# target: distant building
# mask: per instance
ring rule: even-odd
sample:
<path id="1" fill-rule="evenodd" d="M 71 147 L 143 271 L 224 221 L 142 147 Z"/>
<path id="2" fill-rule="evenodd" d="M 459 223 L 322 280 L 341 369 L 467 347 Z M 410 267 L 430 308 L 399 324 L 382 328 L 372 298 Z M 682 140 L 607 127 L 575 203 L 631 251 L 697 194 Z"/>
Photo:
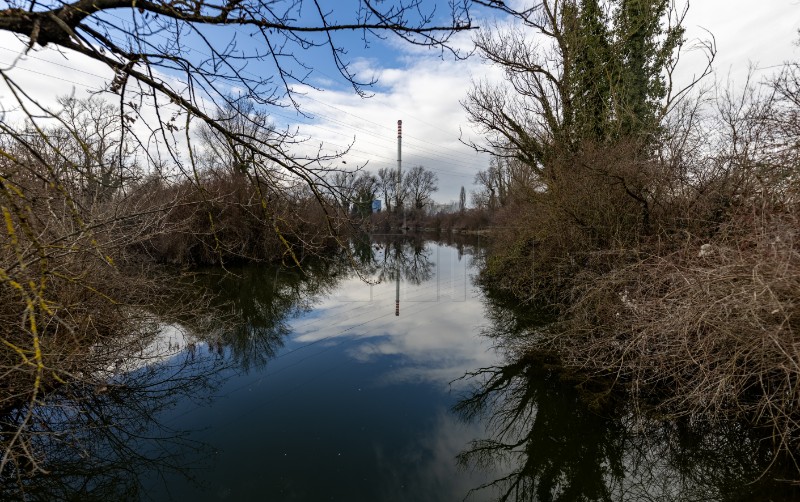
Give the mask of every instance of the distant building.
<path id="1" fill-rule="evenodd" d="M 372 203 L 372 211 L 373 213 L 377 213 L 381 211 L 381 200 L 373 200 Z"/>

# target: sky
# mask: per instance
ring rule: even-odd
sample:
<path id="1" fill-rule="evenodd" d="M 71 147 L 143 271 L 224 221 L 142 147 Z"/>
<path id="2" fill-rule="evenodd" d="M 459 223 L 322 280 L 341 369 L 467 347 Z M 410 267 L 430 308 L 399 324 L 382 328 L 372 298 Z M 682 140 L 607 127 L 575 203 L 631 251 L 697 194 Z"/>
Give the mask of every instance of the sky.
<path id="1" fill-rule="evenodd" d="M 342 166 L 363 168 L 375 173 L 380 167 L 397 167 L 397 120 L 403 120 L 402 166 L 406 169 L 420 165 L 436 173 L 439 179 L 439 190 L 434 198 L 441 203 L 457 200 L 462 185 L 470 192 L 475 173 L 488 167 L 489 158 L 463 145 L 462 140 L 480 140 L 480 133 L 469 124 L 461 104 L 473 80 L 484 78 L 497 81 L 503 74 L 474 56 L 464 60 L 455 60 L 436 51 L 400 43 L 396 39 L 373 40 L 367 49 L 355 36 L 344 40 L 348 47 L 347 58 L 359 75 L 377 78 L 377 83 L 368 90 L 370 97 L 362 98 L 343 82 L 325 51 L 311 51 L 300 54 L 315 69 L 307 81 L 315 87 L 294 85 L 304 116 L 286 108 L 270 110 L 275 124 L 298 129 L 308 140 L 305 147 L 341 151 L 349 146 L 349 152 L 341 159 Z M 713 37 L 717 48 L 716 68 L 718 80 L 743 81 L 751 64 L 756 66 L 755 77 L 762 80 L 782 62 L 799 59 L 800 0 L 705 0 L 692 2 L 684 24 L 688 41 Z M 21 58 L 22 42 L 7 33 L 0 33 L 0 66 L 19 81 L 27 92 L 51 100 L 63 94 L 85 95 L 90 90 L 99 88 L 113 76 L 99 64 L 74 55 L 47 49 L 33 51 Z M 680 74 L 685 80 L 703 69 L 699 53 L 689 53 L 684 59 Z M 0 110 L 9 110 L 13 104 L 8 89 L 0 85 Z M 461 34 L 454 41 L 455 45 L 468 50 L 471 45 L 469 34 Z M 488 24 L 487 13 L 478 13 L 474 24 Z M 0 0 L 0 9 L 7 4 Z"/>

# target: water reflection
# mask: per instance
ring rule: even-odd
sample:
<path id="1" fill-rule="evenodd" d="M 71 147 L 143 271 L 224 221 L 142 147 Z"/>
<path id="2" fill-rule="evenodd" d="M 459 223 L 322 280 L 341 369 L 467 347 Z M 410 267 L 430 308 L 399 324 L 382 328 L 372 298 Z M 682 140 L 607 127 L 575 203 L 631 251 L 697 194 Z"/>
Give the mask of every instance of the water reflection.
<path id="1" fill-rule="evenodd" d="M 213 401 L 220 387 L 238 372 L 265 365 L 280 350 L 289 331 L 288 321 L 310 310 L 317 297 L 328 294 L 342 275 L 343 263 L 333 261 L 309 263 L 303 271 L 266 267 L 247 267 L 230 271 L 210 271 L 195 276 L 188 289 L 178 293 L 176 301 L 192 300 L 198 304 L 186 309 L 193 315 L 163 316 L 158 323 L 151 314 L 136 313 L 148 322 L 148 328 L 103 346 L 93 347 L 76 382 L 57 388 L 33 406 L 19 407 L 0 417 L 0 440 L 4 445 L 13 440 L 26 455 L 17 454 L 5 463 L 0 480 L 0 499 L 51 500 L 135 500 L 145 497 L 140 475 L 147 472 L 190 478 L 196 469 L 209 467 L 209 448 L 191 437 L 184 415 Z M 20 430 L 21 423 L 31 424 Z"/>
<path id="2" fill-rule="evenodd" d="M 283 346 L 285 337 L 291 332 L 289 321 L 309 312 L 319 298 L 330 293 L 348 273 L 345 260 L 315 260 L 304 264 L 303 270 L 272 266 L 249 266 L 224 270 L 208 270 L 197 285 L 205 288 L 212 294 L 213 300 L 206 314 L 197 326 L 198 319 L 183 319 L 183 325 L 195 324 L 194 331 L 199 339 L 219 352 L 227 350 L 237 365 L 246 371 L 253 366 L 259 367 L 265 365 Z"/>
<path id="3" fill-rule="evenodd" d="M 586 394 L 564 380 L 563 372 L 552 357 L 517 351 L 516 342 L 521 329 L 519 317 L 508 315 L 509 308 L 488 301 L 489 317 L 495 321 L 486 334 L 509 349 L 507 363 L 468 373 L 465 378 L 473 385 L 472 389 L 453 409 L 467 421 L 479 420 L 486 428 L 484 439 L 474 440 L 458 457 L 463 466 L 485 469 L 511 465 L 510 471 L 474 488 L 473 493 L 490 494 L 493 500 L 508 501 L 612 501 L 635 500 L 684 501 L 798 500 L 800 491 L 785 480 L 798 477 L 794 464 L 774 460 L 768 440 L 742 423 L 708 424 L 690 420 L 666 421 L 645 418 L 607 405 L 588 408 Z"/>
<path id="4" fill-rule="evenodd" d="M 476 290 L 471 281 L 477 246 L 463 241 L 446 247 L 410 238 L 379 237 L 372 241 L 358 239 L 340 259 L 307 263 L 302 271 L 260 266 L 199 273 L 191 287 L 198 298 L 215 298 L 201 306 L 202 315 L 174 319 L 141 353 L 123 353 L 114 368 L 100 367 L 96 383 L 62 388 L 36 407 L 37 419 L 26 443 L 47 475 L 27 476 L 30 466 L 3 473 L 0 499 L 17 499 L 23 489 L 28 500 L 275 500 L 460 500 L 470 492 L 470 500 L 703 500 L 792 499 L 792 488 L 772 481 L 782 473 L 774 469 L 759 479 L 772 460 L 768 442 L 740 423 L 713 427 L 702 423 L 645 421 L 628 412 L 598 405 L 590 409 L 574 386 L 566 383 L 553 359 L 520 354 L 518 347 L 533 322 L 547 321 L 546 312 L 519 312 L 492 292 Z M 27 409 L 0 421 L 4 439 Z M 447 411 L 457 398 L 449 392 L 466 393 L 455 408 L 463 421 Z M 493 345 L 510 355 L 500 364 Z M 400 316 L 395 316 L 396 301 L 401 301 Z M 457 470 L 456 457 L 466 469 Z"/>
<path id="5" fill-rule="evenodd" d="M 375 384 L 386 386 L 402 383 L 431 383 L 442 389 L 449 389 L 449 383 L 466 371 L 495 362 L 496 357 L 491 349 L 491 341 L 477 336 L 480 327 L 485 321 L 471 277 L 474 264 L 472 258 L 478 246 L 461 244 L 459 248 L 436 245 L 418 238 L 390 236 L 376 236 L 369 248 L 364 245 L 359 255 L 364 267 L 361 275 L 343 278 L 334 294 L 321 299 L 315 306 L 311 319 L 293 325 L 293 341 L 307 344 L 347 341 L 346 353 L 359 363 L 374 364 L 392 357 L 402 358 L 403 364 L 392 365 Z"/>
<path id="6" fill-rule="evenodd" d="M 417 239 L 381 237 L 365 246 L 358 242 L 338 259 L 306 263 L 302 271 L 262 266 L 202 271 L 189 287 L 197 304 L 192 316 L 161 317 L 161 327 L 145 338 L 122 340 L 113 347 L 96 347 L 101 360 L 117 362 L 85 370 L 87 384 L 63 386 L 35 407 L 35 423 L 25 440 L 38 462 L 39 472 L 24 465 L 2 472 L 0 499 L 63 500 L 215 499 L 224 495 L 249 499 L 283 486 L 287 493 L 307 493 L 307 500 L 318 500 L 326 489 L 308 487 L 309 465 L 316 479 L 325 479 L 331 493 L 360 493 L 342 480 L 369 479 L 362 491 L 387 500 L 406 500 L 410 492 L 418 500 L 458 499 L 479 476 L 460 475 L 452 459 L 475 430 L 472 426 L 456 425 L 445 411 L 451 403 L 448 383 L 469 369 L 494 363 L 496 359 L 472 329 L 484 320 L 469 278 L 471 246 L 456 249 L 433 245 Z M 4 440 L 28 410 L 21 409 L 1 420 Z M 395 298 L 403 299 L 403 315 L 394 317 Z M 339 452 L 349 457 L 346 475 L 341 470 Z M 350 268 L 356 255 L 358 274 Z"/>
<path id="7" fill-rule="evenodd" d="M 3 421 L 3 432 L 15 430 L 15 421 L 21 420 L 26 412 L 35 416 L 32 429 L 27 431 L 22 439 L 36 462 L 20 463 L 8 466 L 0 480 L 0 499 L 105 501 L 112 500 L 138 500 L 144 492 L 138 476 L 142 471 L 171 472 L 187 475 L 203 463 L 202 446 L 188 438 L 185 432 L 171 428 L 160 422 L 158 415 L 182 402 L 193 401 L 199 396 L 205 396 L 214 390 L 216 383 L 213 377 L 224 365 L 219 359 L 209 358 L 190 359 L 187 354 L 159 364 L 116 376 L 103 384 L 75 384 L 66 386 L 33 409 L 22 408 L 12 411 Z M 174 454 L 178 450 L 196 453 L 190 458 Z"/>
<path id="8" fill-rule="evenodd" d="M 374 283 L 378 283 L 402 280 L 408 284 L 418 285 L 433 278 L 435 264 L 433 259 L 434 247 L 426 245 L 426 241 L 418 236 L 387 235 L 381 235 L 363 236 L 353 241 L 353 253 L 363 268 L 363 272 L 367 280 Z"/>

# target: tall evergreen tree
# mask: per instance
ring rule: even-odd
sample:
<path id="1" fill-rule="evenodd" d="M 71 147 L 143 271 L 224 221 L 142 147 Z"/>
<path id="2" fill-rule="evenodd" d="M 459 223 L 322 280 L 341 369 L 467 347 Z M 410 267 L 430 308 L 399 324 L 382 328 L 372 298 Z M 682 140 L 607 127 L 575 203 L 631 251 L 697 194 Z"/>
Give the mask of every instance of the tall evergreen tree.
<path id="1" fill-rule="evenodd" d="M 669 7 L 668 0 L 618 0 L 618 6 L 615 11 L 613 24 L 619 74 L 617 89 L 614 95 L 614 108 L 619 124 L 619 134 L 623 136 L 650 134 L 656 133 L 661 112 L 661 104 L 667 93 L 667 89 L 662 72 L 683 40 L 684 29 L 680 26 L 664 27 L 662 21 Z"/>
<path id="2" fill-rule="evenodd" d="M 464 104 L 471 119 L 486 131 L 486 144 L 476 147 L 501 159 L 515 159 L 530 170 L 528 196 L 549 201 L 553 210 L 575 224 L 599 246 L 651 231 L 650 218 L 654 176 L 648 169 L 647 157 L 660 134 L 660 125 L 672 98 L 666 78 L 683 40 L 682 17 L 668 0 L 542 0 L 537 14 L 526 19 L 525 28 L 514 27 L 492 33 L 483 31 L 475 41 L 484 58 L 504 68 L 506 79 L 500 85 L 477 84 Z"/>
<path id="3" fill-rule="evenodd" d="M 657 133 L 668 92 L 664 72 L 682 43 L 684 31 L 680 24 L 667 22 L 670 6 L 668 0 L 551 0 L 543 2 L 540 16 L 529 20 L 527 27 L 533 29 L 537 40 L 544 38 L 551 43 L 531 44 L 532 37 L 521 30 L 494 33 L 484 32 L 477 38 L 477 45 L 485 58 L 505 68 L 508 86 L 477 85 L 464 104 L 472 120 L 485 128 L 490 135 L 488 153 L 514 156 L 530 164 L 533 169 L 546 176 L 548 158 L 554 149 L 574 151 L 585 141 L 604 144 L 612 144 L 623 139 L 652 137 Z"/>
<path id="4" fill-rule="evenodd" d="M 613 48 L 612 39 L 608 16 L 597 0 L 583 0 L 574 16 L 573 28 L 570 32 L 570 42 L 574 49 L 574 62 L 565 78 L 569 82 L 568 107 L 569 115 L 565 114 L 565 121 L 569 121 L 567 128 L 570 132 L 571 144 L 576 145 L 583 140 L 603 141 L 608 138 L 611 118 L 611 99 L 618 70 L 618 66 Z"/>

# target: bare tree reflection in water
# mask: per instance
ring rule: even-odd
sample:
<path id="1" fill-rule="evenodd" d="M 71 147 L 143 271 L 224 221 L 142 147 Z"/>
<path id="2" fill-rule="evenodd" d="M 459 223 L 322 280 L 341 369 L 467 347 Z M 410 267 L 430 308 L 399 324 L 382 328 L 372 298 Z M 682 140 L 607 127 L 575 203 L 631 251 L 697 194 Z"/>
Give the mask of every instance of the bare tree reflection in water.
<path id="1" fill-rule="evenodd" d="M 0 442 L 4 445 L 13 440 L 25 451 L 7 464 L 0 477 L 0 499 L 51 500 L 134 500 L 146 498 L 155 474 L 166 485 L 180 475 L 201 486 L 204 480 L 192 477 L 210 467 L 214 453 L 206 446 L 191 440 L 191 412 L 213 400 L 228 378 L 268 364 L 283 345 L 291 320 L 311 310 L 321 299 L 332 292 L 340 281 L 352 275 L 352 261 L 345 252 L 339 259 L 307 261 L 302 270 L 264 266 L 249 266 L 197 273 L 190 284 L 161 310 L 133 313 L 142 318 L 142 330 L 88 350 L 92 357 L 83 361 L 75 381 L 52 389 L 33 406 L 6 410 L 0 417 Z M 406 238 L 399 241 L 387 236 L 360 249 L 354 241 L 351 256 L 358 256 L 359 275 L 393 281 L 397 270 L 408 284 L 420 285 L 434 276 L 433 251 L 420 239 Z M 38 463 L 34 466 L 23 462 L 28 456 Z M 165 337 L 165 327 L 176 331 Z M 28 420 L 28 426 L 19 428 L 23 420 Z M 13 437 L 20 430 L 24 437 Z"/>
<path id="2" fill-rule="evenodd" d="M 353 256 L 357 259 L 363 275 L 368 281 L 376 283 L 396 281 L 398 278 L 407 284 L 417 286 L 433 278 L 435 266 L 433 258 L 433 247 L 425 245 L 426 240 L 419 236 L 383 234 L 369 236 L 363 235 L 353 240 L 351 245 Z"/>
<path id="3" fill-rule="evenodd" d="M 592 427 L 598 419 L 562 392 L 562 386 L 558 379 L 541 375 L 537 365 L 526 359 L 521 359 L 506 366 L 482 369 L 468 376 L 481 384 L 471 395 L 457 404 L 455 410 L 467 419 L 485 415 L 492 438 L 474 441 L 469 449 L 458 456 L 462 464 L 483 467 L 506 463 L 515 466 L 509 474 L 480 487 L 498 489 L 498 500 L 553 500 L 608 500 L 609 492 L 604 482 L 605 472 L 620 473 L 620 445 L 616 440 L 620 431 L 609 422 L 604 428 Z"/>
<path id="4" fill-rule="evenodd" d="M 508 467 L 506 475 L 474 489 L 471 493 L 490 491 L 499 501 L 689 501 L 798 500 L 797 487 L 779 480 L 784 478 L 779 465 L 771 465 L 773 458 L 768 444 L 760 440 L 758 433 L 740 423 L 712 424 L 650 420 L 613 410 L 598 412 L 590 410 L 577 390 L 563 381 L 553 360 L 546 357 L 528 355 L 512 357 L 508 365 L 478 370 L 464 377 L 476 384 L 473 391 L 455 406 L 455 411 L 468 420 L 479 418 L 485 421 L 488 438 L 475 441 L 457 457 L 463 466 L 482 468 Z"/>
<path id="5" fill-rule="evenodd" d="M 200 279 L 198 286 L 206 289 L 213 298 L 211 307 L 202 319 L 181 319 L 182 323 L 194 326 L 193 330 L 203 342 L 213 349 L 226 352 L 240 369 L 247 371 L 254 367 L 259 368 L 267 364 L 283 346 L 285 337 L 290 333 L 289 321 L 310 311 L 318 300 L 333 290 L 343 277 L 347 275 L 346 260 L 309 260 L 302 269 L 273 266 L 249 266 L 224 270 L 214 269 Z"/>
<path id="6" fill-rule="evenodd" d="M 135 500 L 143 496 L 139 478 L 142 472 L 177 472 L 190 478 L 204 447 L 188 439 L 188 432 L 173 429 L 159 422 L 157 415 L 179 403 L 209 395 L 218 383 L 216 377 L 225 364 L 218 358 L 192 358 L 186 353 L 159 364 L 117 376 L 107 383 L 95 385 L 77 384 L 66 386 L 44 399 L 34 411 L 35 422 L 25 435 L 24 444 L 44 472 L 31 477 L 29 465 L 17 462 L 3 472 L 0 498 L 4 500 L 79 500 L 84 501 Z M 7 432 L 16 430 L 18 421 L 30 410 L 20 408 L 5 415 L 0 425 L 5 441 Z M 184 455 L 174 455 L 175 451 L 194 452 L 195 464 L 188 463 Z"/>
<path id="7" fill-rule="evenodd" d="M 669 421 L 634 413 L 631 409 L 644 410 L 644 405 L 632 406 L 620 396 L 613 396 L 606 387 L 592 381 L 581 380 L 566 371 L 552 354 L 534 353 L 526 349 L 525 341 L 536 334 L 552 317 L 546 310 L 520 309 L 501 295 L 484 288 L 486 317 L 489 323 L 483 334 L 495 341 L 496 346 L 506 354 L 505 365 L 479 369 L 463 376 L 472 388 L 453 408 L 465 420 L 481 420 L 487 437 L 472 442 L 457 458 L 463 467 L 485 468 L 506 474 L 471 490 L 471 494 L 488 494 L 500 501 L 694 501 L 800 500 L 798 469 L 789 458 L 776 459 L 770 439 L 762 432 L 742 422 L 712 423 L 689 419 Z"/>
<path id="8" fill-rule="evenodd" d="M 192 431 L 181 428 L 182 421 L 166 423 L 159 420 L 164 412 L 179 406 L 191 410 L 212 399 L 229 374 L 265 365 L 283 345 L 290 319 L 310 310 L 318 298 L 329 292 L 345 274 L 343 261 L 320 261 L 306 264 L 303 271 L 265 266 L 198 274 L 186 290 L 178 292 L 175 301 L 192 306 L 178 310 L 167 304 L 161 312 L 138 314 L 150 324 L 140 332 L 92 349 L 93 358 L 87 359 L 80 371 L 83 376 L 46 394 L 34 407 L 22 406 L 0 415 L 0 442 L 18 444 L 23 454 L 13 455 L 0 476 L 0 500 L 136 500 L 142 497 L 141 475 L 150 472 L 165 478 L 174 473 L 191 478 L 210 456 L 206 446 L 189 440 Z"/>

